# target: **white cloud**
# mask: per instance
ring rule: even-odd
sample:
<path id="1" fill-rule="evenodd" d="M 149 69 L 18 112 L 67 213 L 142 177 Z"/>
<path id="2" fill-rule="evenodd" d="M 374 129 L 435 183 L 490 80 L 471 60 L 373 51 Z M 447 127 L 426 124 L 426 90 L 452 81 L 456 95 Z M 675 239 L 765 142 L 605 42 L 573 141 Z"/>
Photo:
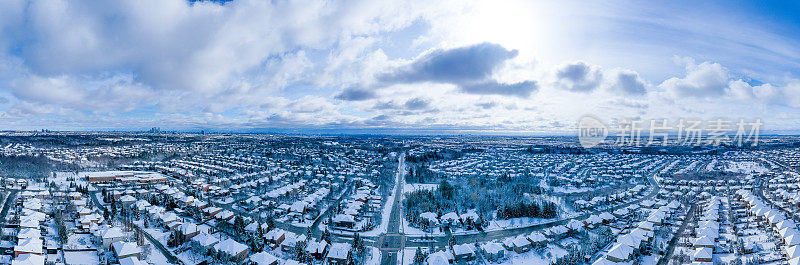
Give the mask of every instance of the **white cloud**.
<path id="1" fill-rule="evenodd" d="M 672 93 L 677 97 L 711 97 L 720 96 L 724 94 L 728 84 L 730 76 L 728 70 L 718 63 L 704 62 L 698 65 L 693 62 L 686 62 L 686 76 L 682 78 L 674 77 L 668 79 L 661 83 L 659 87 Z"/>
<path id="2" fill-rule="evenodd" d="M 768 83 L 754 86 L 740 79 L 730 81 L 729 86 L 726 92 L 733 98 L 741 101 L 758 103 L 763 104 L 781 104 L 796 108 L 800 108 L 800 80 L 790 78 L 784 86 L 777 86 Z"/>
<path id="3" fill-rule="evenodd" d="M 12 93 L 16 98 L 32 104 L 59 106 L 74 110 L 101 112 L 126 112 L 147 103 L 151 96 L 147 88 L 133 81 L 132 76 L 121 75 L 108 77 L 101 79 L 82 80 L 71 76 L 45 77 L 34 75 L 17 79 L 11 82 Z"/>

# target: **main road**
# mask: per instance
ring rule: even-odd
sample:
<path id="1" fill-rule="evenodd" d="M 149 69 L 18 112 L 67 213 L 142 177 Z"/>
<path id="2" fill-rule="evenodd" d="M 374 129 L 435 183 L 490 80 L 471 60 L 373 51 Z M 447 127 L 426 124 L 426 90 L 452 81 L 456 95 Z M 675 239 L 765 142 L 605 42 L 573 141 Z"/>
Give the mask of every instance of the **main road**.
<path id="1" fill-rule="evenodd" d="M 404 216 L 402 213 L 402 203 L 404 180 L 406 171 L 405 166 L 405 154 L 401 152 L 399 155 L 398 170 L 396 176 L 393 207 L 392 207 L 389 219 L 386 233 L 380 236 L 379 240 L 375 241 L 380 244 L 379 247 L 381 251 L 381 264 L 386 265 L 393 265 L 397 264 L 397 253 L 402 250 L 405 244 L 405 237 L 400 231 Z"/>
<path id="2" fill-rule="evenodd" d="M 663 256 L 658 260 L 657 265 L 666 265 L 672 257 L 674 250 L 677 245 L 679 240 L 685 232 L 689 225 L 693 221 L 696 209 L 699 205 L 695 202 L 696 203 L 692 203 L 681 225 L 678 230 L 674 233 L 673 237 L 669 242 L 664 256 Z"/>

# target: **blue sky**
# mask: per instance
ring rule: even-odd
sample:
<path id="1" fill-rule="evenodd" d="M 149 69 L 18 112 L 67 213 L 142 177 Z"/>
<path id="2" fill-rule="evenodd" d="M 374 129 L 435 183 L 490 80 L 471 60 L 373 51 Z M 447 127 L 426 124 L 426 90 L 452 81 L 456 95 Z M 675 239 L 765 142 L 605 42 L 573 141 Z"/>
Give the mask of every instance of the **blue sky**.
<path id="1" fill-rule="evenodd" d="M 133 130 L 157 127 L 180 130 L 303 131 L 519 133 L 541 134 L 571 131 L 578 117 L 590 113 L 603 119 L 762 118 L 766 129 L 797 131 L 800 123 L 800 3 L 788 1 L 388 1 L 273 1 L 241 0 L 227 1 L 143 0 L 101 1 L 79 0 L 0 0 L 0 97 L 0 129 Z"/>

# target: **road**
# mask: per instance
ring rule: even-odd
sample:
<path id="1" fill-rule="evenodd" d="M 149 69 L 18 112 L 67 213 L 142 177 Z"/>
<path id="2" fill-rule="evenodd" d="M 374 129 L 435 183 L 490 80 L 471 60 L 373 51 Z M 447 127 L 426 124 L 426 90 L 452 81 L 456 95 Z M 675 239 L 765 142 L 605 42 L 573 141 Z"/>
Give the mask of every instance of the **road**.
<path id="1" fill-rule="evenodd" d="M 397 257 L 398 251 L 402 250 L 405 244 L 405 237 L 400 231 L 404 216 L 403 217 L 402 210 L 403 184 L 406 171 L 405 166 L 405 155 L 401 152 L 399 156 L 398 170 L 396 177 L 394 197 L 393 205 L 388 223 L 387 233 L 381 236 L 376 242 L 379 242 L 381 251 L 381 265 L 393 265 L 397 264 Z"/>
<path id="2" fill-rule="evenodd" d="M 657 265 L 666 265 L 669 261 L 672 256 L 674 249 L 677 244 L 679 239 L 686 229 L 691 222 L 694 217 L 696 206 L 697 208 L 697 203 L 693 203 L 690 208 L 680 228 L 676 232 L 673 237 L 670 241 L 665 252 L 665 255 L 658 261 Z"/>
<path id="3" fill-rule="evenodd" d="M 16 190 L 10 190 L 5 199 L 3 206 L 1 211 L 0 209 L 0 219 L 3 225 L 5 225 L 6 216 L 9 210 L 12 206 L 16 200 L 16 194 L 19 192 Z M 5 236 L 7 236 L 1 233 L 0 234 L 0 235 Z"/>
<path id="4" fill-rule="evenodd" d="M 5 216 L 6 216 L 10 208 L 14 202 L 17 194 L 19 190 L 11 190 L 7 196 L 4 204 L 3 205 L 2 210 L 0 210 L 0 218 L 4 218 L 1 220 L 5 220 Z"/>
<path id="5" fill-rule="evenodd" d="M 761 180 L 755 188 L 753 193 L 762 199 L 762 201 L 766 202 L 782 212 L 784 216 L 795 221 L 799 219 L 800 217 L 796 212 L 785 208 L 779 204 L 772 201 L 769 197 L 765 196 L 763 190 L 765 186 L 765 180 Z M 776 161 L 771 161 L 780 166 L 785 170 L 790 171 L 797 172 L 792 168 L 784 164 L 780 163 Z"/>
<path id="6" fill-rule="evenodd" d="M 338 204 L 348 195 L 349 195 L 352 190 L 353 185 L 347 185 L 347 189 L 344 192 L 340 193 L 339 197 L 332 202 L 315 220 L 312 225 L 308 229 L 312 229 L 312 236 L 316 238 L 320 237 L 322 233 L 321 229 L 316 229 L 319 227 L 319 223 L 330 214 L 331 207 Z"/>

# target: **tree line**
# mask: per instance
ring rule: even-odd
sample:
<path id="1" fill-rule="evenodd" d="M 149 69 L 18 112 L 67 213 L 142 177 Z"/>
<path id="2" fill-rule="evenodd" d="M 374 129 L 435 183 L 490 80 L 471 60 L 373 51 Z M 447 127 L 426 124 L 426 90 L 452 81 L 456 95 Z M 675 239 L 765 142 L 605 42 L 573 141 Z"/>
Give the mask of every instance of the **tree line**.
<path id="1" fill-rule="evenodd" d="M 497 218 L 506 219 L 522 217 L 541 218 L 554 218 L 558 216 L 558 206 L 552 202 L 543 200 L 541 201 L 526 202 L 520 201 L 506 204 L 500 207 L 497 212 Z"/>

